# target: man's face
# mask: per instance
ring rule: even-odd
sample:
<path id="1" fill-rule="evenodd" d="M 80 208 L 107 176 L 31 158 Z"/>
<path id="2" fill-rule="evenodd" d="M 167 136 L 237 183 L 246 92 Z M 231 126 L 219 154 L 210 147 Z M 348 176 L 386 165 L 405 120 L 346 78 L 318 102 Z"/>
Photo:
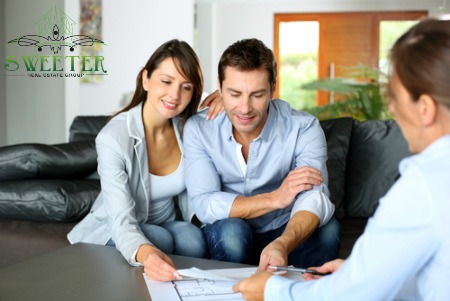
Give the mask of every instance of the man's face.
<path id="1" fill-rule="evenodd" d="M 269 103 L 274 95 L 268 80 L 268 71 L 260 69 L 249 71 L 240 71 L 232 67 L 225 67 L 225 78 L 222 83 L 221 92 L 223 98 L 224 108 L 227 115 L 233 125 L 233 133 L 237 136 L 241 136 L 248 140 L 255 139 L 261 132 L 267 119 Z"/>

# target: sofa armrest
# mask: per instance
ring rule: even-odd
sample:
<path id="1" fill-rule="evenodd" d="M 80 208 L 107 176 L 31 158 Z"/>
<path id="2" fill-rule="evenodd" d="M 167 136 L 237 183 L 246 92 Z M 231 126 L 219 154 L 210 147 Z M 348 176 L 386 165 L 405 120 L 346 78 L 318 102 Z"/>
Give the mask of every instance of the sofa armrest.
<path id="1" fill-rule="evenodd" d="M 97 170 L 97 156 L 94 141 L 79 141 L 79 142 L 50 145 L 34 143 L 28 143 L 5 146 L 0 148 L 0 181 L 21 179 L 52 178 L 83 178 Z"/>
<path id="2" fill-rule="evenodd" d="M 100 191 L 100 182 L 97 180 L 66 180 L 44 179 L 32 180 L 8 181 L 0 182 L 0 218 L 14 219 L 47 222 L 75 222 L 81 220 L 89 211 Z"/>

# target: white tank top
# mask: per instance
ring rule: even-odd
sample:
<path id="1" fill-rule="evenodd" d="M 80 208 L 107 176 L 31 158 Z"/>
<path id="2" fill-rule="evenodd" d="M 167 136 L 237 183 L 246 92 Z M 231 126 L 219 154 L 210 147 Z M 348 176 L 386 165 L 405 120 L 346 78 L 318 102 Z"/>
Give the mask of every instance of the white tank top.
<path id="1" fill-rule="evenodd" d="M 147 223 L 158 224 L 175 219 L 175 212 L 174 203 L 172 198 L 185 190 L 184 166 L 183 161 L 183 157 L 181 157 L 180 163 L 177 169 L 171 174 L 164 176 L 159 176 L 150 174 L 150 198 L 149 211 Z"/>

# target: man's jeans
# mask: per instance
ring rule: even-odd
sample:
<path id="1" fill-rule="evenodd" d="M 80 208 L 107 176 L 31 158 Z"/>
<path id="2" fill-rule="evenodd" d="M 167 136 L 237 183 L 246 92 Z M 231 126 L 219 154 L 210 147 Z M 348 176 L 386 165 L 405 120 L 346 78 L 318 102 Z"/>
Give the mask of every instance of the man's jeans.
<path id="1" fill-rule="evenodd" d="M 284 232 L 286 225 L 268 232 L 259 234 L 253 233 L 251 227 L 245 220 L 234 218 L 228 218 L 214 223 L 205 225 L 203 229 L 209 248 L 211 254 L 211 258 L 217 260 L 244 263 L 257 265 L 259 262 L 261 250 Z M 327 224 L 315 230 L 311 236 L 293 251 L 289 254 L 288 261 L 289 264 L 303 267 L 318 266 L 326 262 L 337 258 L 340 246 L 340 226 L 336 219 L 332 218 Z"/>
<path id="2" fill-rule="evenodd" d="M 192 257 L 205 258 L 207 257 L 208 253 L 207 247 L 203 233 L 198 227 L 190 223 L 182 221 L 169 221 L 160 225 L 146 224 L 141 224 L 140 227 L 142 231 L 152 244 L 166 254 L 172 254 Z M 115 246 L 114 240 L 110 239 L 106 245 Z"/>

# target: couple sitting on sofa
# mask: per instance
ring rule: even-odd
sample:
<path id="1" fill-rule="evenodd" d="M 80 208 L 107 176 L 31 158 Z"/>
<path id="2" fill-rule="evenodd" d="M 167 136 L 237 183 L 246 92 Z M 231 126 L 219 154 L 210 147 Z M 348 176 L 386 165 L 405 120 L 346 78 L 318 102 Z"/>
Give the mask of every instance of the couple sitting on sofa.
<path id="1" fill-rule="evenodd" d="M 177 279 L 176 267 L 166 254 L 173 254 L 255 264 L 264 270 L 270 265 L 280 266 L 292 264 L 308 267 L 319 265 L 337 257 L 340 244 L 338 222 L 333 218 L 334 206 L 329 199 L 328 176 L 326 168 L 327 148 L 325 137 L 317 119 L 305 113 L 292 110 L 286 102 L 272 99 L 275 87 L 277 68 L 273 53 L 259 40 L 249 39 L 236 42 L 225 51 L 220 60 L 218 73 L 221 97 L 215 94 L 207 99 L 206 104 L 211 104 L 209 111 L 196 114 L 203 88 L 203 79 L 198 58 L 187 43 L 174 40 L 165 43 L 156 50 L 138 76 L 136 91 L 130 104 L 115 115 L 97 136 L 98 170 L 101 182 L 101 191 L 90 212 L 68 235 L 70 243 L 85 242 L 115 246 L 132 265 L 143 265 L 145 273 L 152 279 L 163 281 Z M 175 196 L 177 196 L 184 221 L 176 220 Z M 203 225 L 201 229 L 190 223 L 193 216 L 191 207 Z M 217 116 L 223 107 L 227 113 Z"/>

